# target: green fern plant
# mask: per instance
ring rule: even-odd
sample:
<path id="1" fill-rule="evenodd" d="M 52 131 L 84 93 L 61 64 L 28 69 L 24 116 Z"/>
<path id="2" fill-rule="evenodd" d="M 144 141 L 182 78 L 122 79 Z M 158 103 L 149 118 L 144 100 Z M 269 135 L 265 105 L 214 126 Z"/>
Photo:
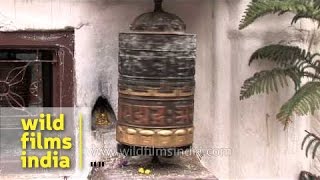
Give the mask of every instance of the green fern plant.
<path id="1" fill-rule="evenodd" d="M 293 114 L 302 115 L 314 114 L 315 111 L 320 109 L 320 54 L 312 52 L 308 49 L 303 49 L 297 46 L 278 44 L 270 44 L 255 51 L 250 58 L 249 62 L 249 66 L 256 61 L 266 61 L 273 62 L 277 66 L 270 70 L 266 70 L 256 73 L 244 82 L 240 92 L 240 98 L 241 100 L 249 98 L 254 95 L 262 93 L 278 92 L 279 88 L 287 87 L 290 80 L 295 84 L 295 92 L 291 98 L 281 106 L 279 113 L 277 115 L 277 119 L 283 123 L 285 128 L 290 124 Z M 252 0 L 248 6 L 240 23 L 239 29 L 245 28 L 251 24 L 257 19 L 268 14 L 276 14 L 281 15 L 287 13 L 293 13 L 294 15 L 291 21 L 291 25 L 303 18 L 307 18 L 319 23 L 320 25 L 320 0 Z M 302 78 L 306 78 L 307 82 L 302 84 Z"/>
<path id="2" fill-rule="evenodd" d="M 306 132 L 307 134 L 303 140 L 301 147 L 301 149 L 302 151 L 304 147 L 306 147 L 305 152 L 306 157 L 308 157 L 308 152 L 311 151 L 312 153 L 312 157 L 314 160 L 317 151 L 320 145 L 320 137 L 314 134 L 307 131 Z M 312 145 L 314 145 L 312 149 L 312 152 L 310 149 Z"/>

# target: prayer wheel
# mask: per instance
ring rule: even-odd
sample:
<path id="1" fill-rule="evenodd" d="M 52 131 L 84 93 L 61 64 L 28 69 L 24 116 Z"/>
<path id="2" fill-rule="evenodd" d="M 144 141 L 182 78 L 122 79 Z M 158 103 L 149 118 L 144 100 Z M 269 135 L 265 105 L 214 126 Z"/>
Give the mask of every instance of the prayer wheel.
<path id="1" fill-rule="evenodd" d="M 135 19 L 130 28 L 131 32 L 119 34 L 119 76 L 118 87 L 119 91 L 118 108 L 118 118 L 116 130 L 116 136 L 118 143 L 118 151 L 121 152 L 125 149 L 137 148 L 183 150 L 190 147 L 193 142 L 193 135 L 194 129 L 193 125 L 194 95 L 195 82 L 194 78 L 195 70 L 196 46 L 196 35 L 185 33 L 186 26 L 180 18 L 173 14 L 168 13 L 162 10 L 162 0 L 155 0 L 155 10 L 141 15 Z"/>

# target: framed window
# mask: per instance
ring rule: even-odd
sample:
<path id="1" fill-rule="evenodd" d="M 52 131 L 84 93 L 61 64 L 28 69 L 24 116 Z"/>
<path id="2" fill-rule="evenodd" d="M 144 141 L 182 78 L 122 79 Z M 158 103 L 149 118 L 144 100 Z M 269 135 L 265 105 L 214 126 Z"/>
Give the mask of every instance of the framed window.
<path id="1" fill-rule="evenodd" d="M 74 31 L 72 30 L 57 31 L 29 32 L 25 31 L 13 32 L 4 32 L 0 33 L 0 107 L 73 107 L 75 98 L 74 87 Z"/>
<path id="2" fill-rule="evenodd" d="M 26 173 L 20 169 L 21 163 L 19 159 L 21 152 L 21 144 L 17 140 L 22 135 L 20 117 L 31 117 L 30 112 L 26 109 L 32 109 L 32 107 L 73 107 L 75 98 L 74 77 L 74 29 L 60 31 L 27 31 L 5 32 L 0 32 L 0 143 L 0 172 L 13 174 L 18 173 Z M 27 171 L 31 173 L 35 172 L 39 173 L 39 169 L 34 171 Z M 70 118 L 69 124 L 72 124 L 72 118 Z M 39 115 L 39 113 L 34 113 L 34 116 Z"/>
<path id="3" fill-rule="evenodd" d="M 18 108 L 29 107 L 53 107 L 52 94 L 53 83 L 52 74 L 52 70 L 53 64 L 58 62 L 56 57 L 57 51 L 56 49 L 42 48 L 27 48 L 23 47 L 21 48 L 15 47 L 17 48 L 1 48 L 0 51 L 0 107 L 14 107 Z"/>

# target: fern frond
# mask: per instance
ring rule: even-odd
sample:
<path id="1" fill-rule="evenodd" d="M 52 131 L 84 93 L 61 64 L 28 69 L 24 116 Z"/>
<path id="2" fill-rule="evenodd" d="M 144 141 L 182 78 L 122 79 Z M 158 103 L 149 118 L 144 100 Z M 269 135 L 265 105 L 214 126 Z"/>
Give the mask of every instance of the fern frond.
<path id="1" fill-rule="evenodd" d="M 297 22 L 299 20 L 303 18 L 309 19 L 312 20 L 316 20 L 319 24 L 320 22 L 320 1 L 318 0 L 306 0 L 305 3 L 305 7 L 302 9 L 298 9 L 298 11 L 296 15 L 293 18 L 291 22 L 291 24 L 293 24 Z"/>
<path id="2" fill-rule="evenodd" d="M 314 114 L 315 110 L 318 110 L 320 107 L 320 82 L 309 82 L 304 85 L 294 94 L 292 98 L 287 101 L 281 108 L 280 111 L 277 115 L 277 119 L 282 122 L 285 126 L 285 129 L 291 120 L 291 117 L 294 113 L 301 116 L 301 115 Z"/>
<path id="3" fill-rule="evenodd" d="M 304 146 L 304 145 L 307 139 L 311 136 L 312 136 L 312 133 L 310 133 L 306 131 L 308 133 L 304 138 L 302 142 L 301 149 L 302 151 Z"/>
<path id="4" fill-rule="evenodd" d="M 242 20 L 241 21 L 238 29 L 242 29 L 246 27 L 252 23 L 258 18 L 268 14 L 274 13 L 278 13 L 278 15 L 281 15 L 287 12 L 291 12 L 297 15 L 293 18 L 292 23 L 294 23 L 298 20 L 302 18 L 309 18 L 315 20 L 320 21 L 320 11 L 319 0 L 255 0 L 251 1 L 246 10 Z"/>
<path id="5" fill-rule="evenodd" d="M 319 17 L 315 17 L 312 13 L 311 15 L 312 12 L 307 12 L 311 14 L 301 13 L 297 13 L 293 18 L 291 21 L 291 25 L 296 23 L 301 19 L 308 19 L 313 20 L 317 19 L 315 20 L 319 21 Z M 317 14 L 319 13 L 318 11 Z"/>
<path id="6" fill-rule="evenodd" d="M 314 147 L 312 154 L 312 158 L 314 159 L 318 148 L 320 144 L 320 143 L 319 139 Z"/>
<path id="7" fill-rule="evenodd" d="M 276 91 L 277 93 L 279 85 L 282 87 L 287 86 L 288 86 L 288 83 L 287 78 L 289 78 L 293 81 L 296 86 L 300 86 L 300 79 L 302 75 L 300 71 L 299 71 L 295 68 L 282 69 L 280 68 L 275 68 L 275 69 L 268 71 L 262 71 L 257 73 L 252 77 L 246 80 L 243 85 L 241 89 L 240 96 L 240 100 L 251 97 L 253 95 L 263 93 L 268 93 L 272 91 Z"/>
<path id="8" fill-rule="evenodd" d="M 318 140 L 316 138 L 312 138 L 314 139 L 310 140 L 306 148 L 306 152 L 305 153 L 306 157 L 308 157 L 308 152 L 312 144 Z"/>
<path id="9" fill-rule="evenodd" d="M 249 63 L 250 66 L 252 62 L 256 60 L 266 60 L 275 62 L 275 63 L 281 67 L 287 68 L 292 66 L 301 67 L 305 64 L 311 61 L 314 56 L 310 53 L 305 50 L 300 48 L 296 46 L 292 46 L 277 44 L 272 44 L 263 47 L 255 51 L 250 58 Z"/>
<path id="10" fill-rule="evenodd" d="M 305 152 L 306 156 L 307 157 L 308 157 L 308 153 L 312 145 L 314 145 L 313 148 L 312 153 L 312 157 L 314 160 L 318 147 L 319 149 L 320 143 L 320 138 L 316 135 L 307 131 L 306 130 L 307 134 L 304 139 L 302 143 L 302 151 L 304 146 L 304 145 L 307 140 L 308 139 L 309 139 L 309 143 L 307 144 Z M 309 138 L 310 136 L 311 138 L 311 139 Z"/>

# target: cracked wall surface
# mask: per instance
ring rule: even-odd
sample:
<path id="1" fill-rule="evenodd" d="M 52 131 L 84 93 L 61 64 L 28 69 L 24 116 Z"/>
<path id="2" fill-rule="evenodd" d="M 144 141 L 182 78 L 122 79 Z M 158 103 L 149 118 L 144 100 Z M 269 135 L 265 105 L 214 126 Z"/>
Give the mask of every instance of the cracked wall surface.
<path id="1" fill-rule="evenodd" d="M 283 131 L 282 125 L 274 118 L 281 104 L 290 97 L 293 88 L 283 89 L 278 94 L 260 95 L 245 101 L 239 101 L 239 92 L 243 81 L 257 71 L 271 66 L 256 65 L 248 67 L 248 60 L 252 52 L 263 45 L 280 41 L 279 38 L 297 38 L 302 35 L 288 27 L 290 22 L 290 15 L 280 17 L 276 16 L 268 16 L 258 20 L 255 24 L 242 31 L 237 29 L 240 20 L 248 0 L 166 0 L 163 8 L 181 17 L 187 25 L 187 32 L 197 34 L 198 41 L 196 67 L 195 122 L 195 148 L 203 151 L 201 158 L 202 164 L 215 174 L 219 178 L 286 178 L 291 179 L 296 178 L 302 169 L 318 172 L 316 163 L 308 162 L 300 148 L 300 144 L 305 134 L 303 130 L 310 126 L 317 127 L 317 123 L 312 123 L 308 117 L 297 117 L 295 123 L 291 125 L 287 131 Z M 130 23 L 141 13 L 152 10 L 152 1 L 147 0 L 6 0 L 0 0 L 0 31 L 31 30 L 62 29 L 70 26 L 75 28 L 76 107 L 92 107 L 99 96 L 103 95 L 108 98 L 113 108 L 117 113 L 118 43 L 118 33 L 128 31 Z M 224 149 L 231 149 L 231 155 L 205 154 L 206 150 L 212 150 L 218 152 Z M 301 22 L 297 28 L 312 28 L 313 24 Z M 89 121 L 84 125 L 89 127 Z M 85 145 L 89 149 L 89 143 Z"/>

